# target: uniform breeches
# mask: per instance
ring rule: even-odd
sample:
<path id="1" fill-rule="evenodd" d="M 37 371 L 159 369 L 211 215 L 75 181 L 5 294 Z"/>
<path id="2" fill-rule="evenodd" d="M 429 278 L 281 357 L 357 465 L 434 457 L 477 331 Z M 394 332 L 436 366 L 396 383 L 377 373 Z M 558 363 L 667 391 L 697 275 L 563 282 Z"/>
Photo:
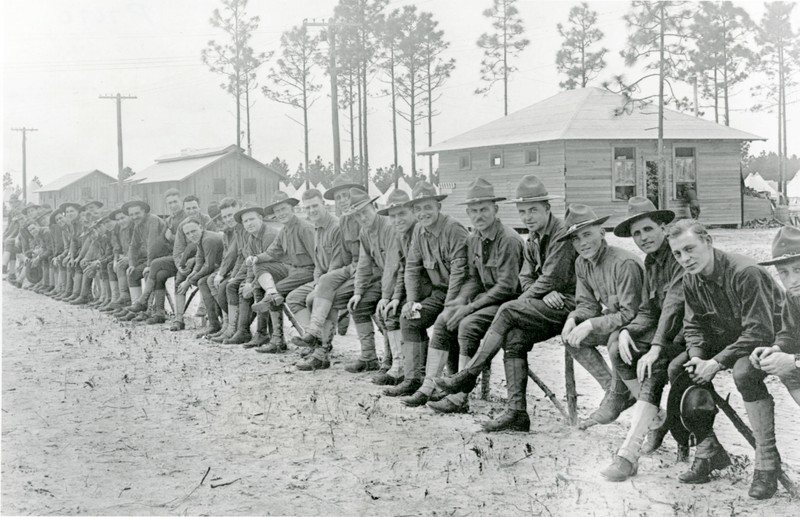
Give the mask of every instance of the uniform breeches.
<path id="1" fill-rule="evenodd" d="M 142 261 L 135 265 L 132 272 L 128 276 L 128 282 L 131 287 L 139 287 L 141 283 L 143 276 L 143 272 L 145 267 L 145 263 L 146 262 Z"/>
<path id="2" fill-rule="evenodd" d="M 353 276 L 349 267 L 345 267 L 336 270 L 330 271 L 324 274 L 319 278 L 317 287 L 315 291 L 315 297 L 323 300 L 333 301 L 337 293 L 341 289 L 348 290 L 352 293 L 354 284 Z"/>
<path id="3" fill-rule="evenodd" d="M 171 256 L 166 256 L 155 259 L 151 262 L 149 275 L 155 280 L 155 290 L 164 290 L 167 279 L 177 275 L 178 270 Z"/>
<path id="4" fill-rule="evenodd" d="M 443 309 L 436 319 L 430 344 L 430 348 L 449 351 L 454 346 L 458 346 L 460 355 L 471 357 L 477 350 L 484 335 L 489 328 L 500 306 L 488 306 L 472 313 L 462 319 L 457 328 L 451 331 L 447 327 L 447 322 L 459 307 L 450 307 Z"/>
<path id="5" fill-rule="evenodd" d="M 499 307 L 490 327 L 494 332 L 505 338 L 503 348 L 506 357 L 510 359 L 518 358 L 527 359 L 527 355 L 535 344 L 559 335 L 569 313 L 575 307 L 571 306 L 560 309 L 553 309 L 546 305 L 542 299 L 528 298 L 509 301 Z"/>
<path id="6" fill-rule="evenodd" d="M 419 318 L 409 319 L 401 316 L 400 321 L 400 327 L 404 341 L 418 343 L 427 340 L 427 329 L 434 324 L 437 318 L 444 308 L 444 304 L 447 293 L 441 289 L 432 289 L 429 295 L 418 302 L 422 306 L 419 310 Z"/>

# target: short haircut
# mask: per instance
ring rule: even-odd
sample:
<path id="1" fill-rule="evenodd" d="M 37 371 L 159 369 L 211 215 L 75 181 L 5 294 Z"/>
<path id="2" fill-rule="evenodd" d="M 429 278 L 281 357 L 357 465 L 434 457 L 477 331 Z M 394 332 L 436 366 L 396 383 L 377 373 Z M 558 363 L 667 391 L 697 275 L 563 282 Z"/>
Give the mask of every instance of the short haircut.
<path id="1" fill-rule="evenodd" d="M 169 188 L 164 194 L 164 198 L 167 198 L 172 196 L 176 196 L 180 197 L 181 195 L 180 191 L 178 189 L 174 188 Z"/>
<path id="2" fill-rule="evenodd" d="M 317 189 L 313 188 L 305 191 L 302 195 L 302 200 L 309 200 L 318 197 L 324 201 L 323 194 Z"/>
<path id="3" fill-rule="evenodd" d="M 226 197 L 221 200 L 219 205 L 219 209 L 222 210 L 228 208 L 236 208 L 240 205 L 237 199 L 230 197 Z"/>
<path id="4" fill-rule="evenodd" d="M 194 201 L 198 203 L 198 205 L 200 204 L 200 200 L 199 199 L 196 195 L 190 194 L 183 198 L 183 202 L 185 205 L 185 203 Z"/>
<path id="5" fill-rule="evenodd" d="M 691 233 L 703 240 L 711 238 L 703 224 L 694 219 L 681 219 L 668 226 L 667 231 L 667 239 L 677 238 L 685 233 Z"/>
<path id="6" fill-rule="evenodd" d="M 195 223 L 199 225 L 201 227 L 201 231 L 203 228 L 203 224 L 199 217 L 193 216 L 191 217 L 186 218 L 181 222 L 181 226 L 184 226 L 191 223 Z"/>

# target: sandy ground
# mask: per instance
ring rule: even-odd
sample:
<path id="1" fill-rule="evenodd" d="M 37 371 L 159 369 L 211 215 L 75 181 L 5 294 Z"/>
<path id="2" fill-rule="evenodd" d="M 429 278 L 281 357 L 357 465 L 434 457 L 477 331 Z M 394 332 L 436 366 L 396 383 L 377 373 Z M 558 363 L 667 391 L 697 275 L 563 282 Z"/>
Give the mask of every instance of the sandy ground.
<path id="1" fill-rule="evenodd" d="M 314 373 L 296 372 L 297 353 L 268 357 L 235 347 L 205 344 L 193 339 L 194 331 L 171 333 L 163 328 L 120 324 L 94 310 L 73 307 L 3 285 L 2 416 L 2 481 L 0 510 L 4 514 L 79 514 L 502 515 L 579 516 L 744 515 L 799 515 L 800 504 L 781 489 L 774 499 L 757 503 L 746 496 L 752 470 L 752 452 L 725 417 L 717 418 L 717 431 L 736 463 L 708 485 L 687 486 L 677 483 L 677 475 L 689 465 L 674 463 L 675 447 L 668 437 L 658 454 L 641 460 L 638 476 L 619 484 L 604 482 L 599 474 L 623 439 L 630 417 L 626 413 L 616 423 L 583 431 L 566 427 L 559 413 L 534 385 L 529 386 L 530 433 L 486 435 L 478 424 L 501 410 L 505 390 L 501 359 L 494 360 L 492 401 L 471 400 L 472 414 L 440 417 L 428 409 L 409 409 L 382 395 L 367 376 L 344 373 L 342 363 L 358 354 L 356 336 L 337 337 L 333 369 Z M 768 380 L 778 406 L 778 442 L 789 473 L 800 482 L 800 412 L 778 381 Z M 539 344 L 530 355 L 532 367 L 563 401 L 563 352 L 558 342 Z M 714 231 L 722 248 L 765 257 L 775 230 Z M 576 366 L 580 413 L 586 415 L 603 395 L 588 374 Z M 715 382 L 744 418 L 743 406 L 727 372 Z"/>

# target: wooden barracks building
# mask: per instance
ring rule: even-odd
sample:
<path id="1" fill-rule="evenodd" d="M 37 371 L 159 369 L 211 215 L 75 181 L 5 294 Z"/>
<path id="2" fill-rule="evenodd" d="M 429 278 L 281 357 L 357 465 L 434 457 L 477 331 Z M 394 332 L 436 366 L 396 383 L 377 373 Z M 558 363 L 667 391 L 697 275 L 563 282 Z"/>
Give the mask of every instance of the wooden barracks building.
<path id="1" fill-rule="evenodd" d="M 562 216 L 566 204 L 581 203 L 594 207 L 598 215 L 612 214 L 612 222 L 626 213 L 627 199 L 632 196 L 658 192 L 657 157 L 657 117 L 652 106 L 615 116 L 615 111 L 624 106 L 621 96 L 600 88 L 586 88 L 563 92 L 526 108 L 422 150 L 423 155 L 438 154 L 440 187 L 443 194 L 451 194 L 443 206 L 446 212 L 467 223 L 464 207 L 455 205 L 464 201 L 467 185 L 478 175 L 494 183 L 496 194 L 513 199 L 516 186 L 523 175 L 536 174 L 552 193 L 563 197 L 551 203 L 555 212 Z M 742 221 L 742 202 L 740 160 L 742 142 L 764 139 L 756 135 L 671 110 L 665 110 L 665 152 L 667 157 L 668 207 L 683 215 L 689 212 L 679 194 L 686 188 L 695 188 L 702 210 L 700 221 L 712 225 L 740 225 Z M 514 205 L 501 203 L 501 217 L 506 224 L 521 226 Z"/>
<path id="2" fill-rule="evenodd" d="M 36 190 L 39 196 L 39 203 L 46 203 L 55 208 L 65 202 L 76 202 L 85 203 L 91 200 L 97 200 L 108 206 L 114 199 L 113 184 L 117 179 L 99 170 L 90 171 L 78 172 L 64 175 Z"/>

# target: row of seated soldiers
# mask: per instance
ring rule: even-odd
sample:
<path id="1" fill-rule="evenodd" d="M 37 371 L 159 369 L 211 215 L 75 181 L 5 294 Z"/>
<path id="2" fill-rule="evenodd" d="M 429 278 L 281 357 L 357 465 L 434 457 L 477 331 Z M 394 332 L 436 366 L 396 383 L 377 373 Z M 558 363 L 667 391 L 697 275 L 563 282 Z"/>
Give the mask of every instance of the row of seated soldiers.
<path id="1" fill-rule="evenodd" d="M 782 466 L 775 439 L 774 402 L 763 380 L 776 374 L 800 405 L 800 229 L 784 226 L 775 237 L 772 260 L 762 263 L 716 248 L 706 229 L 694 219 L 675 220 L 672 210 L 658 210 L 647 198 L 630 198 L 627 216 L 614 226 L 615 236 L 632 239 L 646 259 L 606 242 L 604 226 L 609 216 L 598 217 L 589 205 L 570 204 L 563 220 L 550 210 L 554 198 L 536 176 L 523 177 L 512 201 L 495 195 L 493 185 L 479 177 L 469 185 L 464 203 L 473 231 L 440 211 L 446 197 L 425 181 L 416 184 L 412 196 L 398 189 L 380 211 L 362 186 L 340 177 L 325 194 L 310 189 L 298 200 L 279 192 L 268 207 L 241 206 L 231 198 L 220 203 L 222 232 L 211 231 L 195 197 L 166 193 L 173 214 L 165 221 L 149 214 L 149 205 L 135 200 L 100 218 L 90 206 L 64 205 L 50 217 L 50 237 L 61 227 L 65 247 L 53 249 L 47 292 L 61 299 L 83 300 L 91 291 L 92 267 L 103 285 L 116 274 L 117 288 L 105 287 L 106 301 L 100 308 L 122 319 L 162 323 L 166 278 L 176 276 L 176 315 L 170 329 L 183 329 L 183 299 L 189 287 L 197 284 L 203 295 L 210 325 L 199 335 L 222 344 L 239 344 L 267 353 L 285 352 L 284 312 L 300 332 L 291 341 L 300 348 L 299 371 L 329 369 L 335 323 L 341 310 L 351 313 L 360 345 L 360 356 L 344 366 L 351 373 L 378 371 L 372 380 L 408 407 L 427 406 L 440 413 L 465 413 L 478 376 L 502 348 L 508 396 L 506 412 L 482 425 L 485 431 L 530 431 L 526 402 L 528 356 L 534 344 L 559 336 L 570 355 L 592 375 L 606 394 L 599 406 L 582 423 L 582 427 L 613 422 L 630 407 L 633 421 L 616 457 L 600 474 L 612 482 L 636 476 L 639 456 L 657 451 L 668 432 L 678 442 L 679 460 L 687 461 L 691 436 L 697 448 L 692 466 L 678 478 L 685 483 L 706 483 L 713 471 L 727 467 L 731 461 L 713 431 L 715 405 L 708 403 L 716 373 L 731 369 L 756 438 L 755 469 L 749 495 L 760 500 L 774 495 Z M 81 242 L 80 210 L 88 213 L 86 222 L 96 244 L 109 237 L 113 252 L 86 259 Z M 498 219 L 498 202 L 514 203 L 528 232 L 527 240 Z M 375 324 L 384 335 L 383 361 L 377 356 Z M 337 218 L 325 208 L 325 199 L 334 200 L 342 216 Z M 785 291 L 765 268 L 775 264 Z M 659 408 L 667 382 L 670 386 L 666 412 Z M 597 348 L 607 346 L 610 366 Z M 297 204 L 307 214 L 304 220 L 294 212 Z M 256 334 L 249 333 L 254 318 L 258 318 Z"/>

